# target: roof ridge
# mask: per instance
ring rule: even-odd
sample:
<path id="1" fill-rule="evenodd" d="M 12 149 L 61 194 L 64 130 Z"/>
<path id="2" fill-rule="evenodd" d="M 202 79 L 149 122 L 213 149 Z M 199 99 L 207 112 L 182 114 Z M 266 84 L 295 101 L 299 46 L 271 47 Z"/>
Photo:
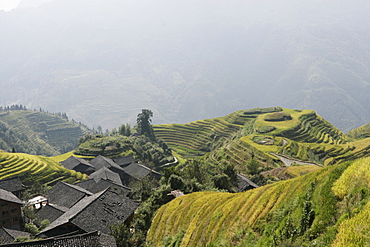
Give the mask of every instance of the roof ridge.
<path id="1" fill-rule="evenodd" d="M 94 194 L 89 191 L 79 186 L 70 184 L 62 181 L 60 180 L 58 181 L 76 190 L 87 194 L 91 196 L 92 195 Z"/>
<path id="2" fill-rule="evenodd" d="M 115 185 L 126 188 L 126 189 L 133 190 L 131 188 L 126 186 L 122 184 L 119 184 L 112 180 L 107 178 L 108 179 L 101 178 L 101 180 L 107 181 L 113 183 Z"/>
<path id="3" fill-rule="evenodd" d="M 0 199 L 11 202 L 19 204 L 23 204 L 25 203 L 21 200 L 11 192 L 0 188 Z"/>

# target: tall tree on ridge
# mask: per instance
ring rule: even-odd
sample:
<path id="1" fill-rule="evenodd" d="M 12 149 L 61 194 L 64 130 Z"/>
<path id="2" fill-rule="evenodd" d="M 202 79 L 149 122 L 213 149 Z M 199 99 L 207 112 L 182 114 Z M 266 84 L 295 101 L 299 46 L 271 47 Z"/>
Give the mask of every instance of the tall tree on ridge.
<path id="1" fill-rule="evenodd" d="M 137 115 L 137 129 L 139 133 L 139 134 L 147 136 L 147 137 L 153 141 L 157 140 L 156 139 L 151 123 L 152 122 L 151 117 L 153 117 L 153 113 L 151 110 L 147 109 L 142 109 L 142 112 Z"/>

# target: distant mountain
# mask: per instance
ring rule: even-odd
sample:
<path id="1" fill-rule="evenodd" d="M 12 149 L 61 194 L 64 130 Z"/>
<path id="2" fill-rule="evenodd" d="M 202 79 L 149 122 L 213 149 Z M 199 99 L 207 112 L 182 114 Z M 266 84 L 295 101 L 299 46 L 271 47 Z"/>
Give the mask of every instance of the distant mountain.
<path id="1" fill-rule="evenodd" d="M 0 44 L 0 79 L 2 104 L 24 104 L 30 109 L 42 107 L 54 112 L 65 112 L 74 119 L 95 127 L 112 128 L 127 122 L 134 123 L 137 113 L 143 108 L 150 108 L 154 113 L 156 123 L 188 122 L 193 120 L 216 117 L 241 109 L 277 105 L 294 109 L 315 109 L 319 114 L 345 132 L 370 121 L 370 36 L 368 31 L 370 27 L 370 6 L 366 0 L 344 1 L 316 1 L 292 0 L 242 1 L 203 0 L 177 1 L 164 0 L 112 1 L 55 0 L 43 3 L 34 8 L 19 8 L 9 12 L 0 12 L 0 29 L 3 34 Z"/>
<path id="2" fill-rule="evenodd" d="M 49 156 L 53 156 L 73 150 L 78 146 L 79 140 L 84 134 L 91 131 L 85 126 L 68 120 L 67 116 L 64 114 L 52 114 L 42 111 L 22 110 L 8 110 L 1 108 L 0 111 L 0 149 L 11 152 L 12 150 L 16 152 Z"/>

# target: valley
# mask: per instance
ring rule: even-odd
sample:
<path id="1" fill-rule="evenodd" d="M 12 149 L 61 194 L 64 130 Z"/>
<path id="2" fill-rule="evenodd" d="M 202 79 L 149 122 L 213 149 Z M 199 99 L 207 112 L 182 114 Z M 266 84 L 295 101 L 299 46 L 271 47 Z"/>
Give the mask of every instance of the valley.
<path id="1" fill-rule="evenodd" d="M 115 235 L 116 239 L 132 246 L 258 246 L 307 246 L 315 243 L 319 246 L 341 246 L 354 242 L 359 246 L 367 241 L 367 218 L 370 195 L 370 190 L 367 172 L 369 168 L 370 141 L 367 124 L 345 134 L 312 110 L 296 110 L 279 107 L 269 107 L 235 111 L 225 116 L 195 121 L 185 124 L 175 124 L 145 125 L 151 122 L 152 111 L 143 109 L 137 125 L 123 124 L 104 134 L 87 129 L 73 150 L 57 156 L 48 157 L 16 152 L 0 152 L 0 179 L 19 177 L 25 185 L 40 184 L 50 187 L 61 181 L 73 184 L 82 184 L 90 179 L 89 175 L 67 169 L 59 164 L 72 156 L 83 158 L 89 161 L 99 158 L 118 160 L 123 157 L 134 157 L 142 165 L 161 173 L 162 178 L 157 182 L 146 179 L 127 184 L 131 190 L 130 198 L 141 202 L 129 226 L 135 229 L 134 233 L 123 232 Z M 7 123 L 15 132 L 22 129 L 31 129 L 35 122 L 29 122 L 30 116 L 37 116 L 43 119 L 62 119 L 52 114 L 34 111 L 9 109 L 3 119 L 9 121 L 13 115 L 14 122 Z M 65 119 L 57 125 L 52 121 L 41 121 L 45 130 L 57 129 L 74 123 Z M 361 219 L 362 230 L 353 230 L 353 221 Z M 68 131 L 58 135 L 61 141 Z M 356 240 L 349 232 L 355 231 Z M 51 147 L 56 142 L 50 142 Z"/>

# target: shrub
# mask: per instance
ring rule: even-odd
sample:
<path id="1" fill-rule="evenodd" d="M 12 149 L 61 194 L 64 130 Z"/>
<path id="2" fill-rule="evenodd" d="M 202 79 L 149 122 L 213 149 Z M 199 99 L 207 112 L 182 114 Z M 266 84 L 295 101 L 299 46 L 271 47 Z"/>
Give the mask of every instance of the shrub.
<path id="1" fill-rule="evenodd" d="M 35 236 L 39 231 L 39 230 L 36 225 L 35 225 L 32 223 L 26 223 L 25 226 L 25 231 L 29 232 L 32 236 Z"/>
<path id="2" fill-rule="evenodd" d="M 19 236 L 13 241 L 18 243 L 21 242 L 25 242 L 29 240 L 29 237 L 25 236 Z"/>

